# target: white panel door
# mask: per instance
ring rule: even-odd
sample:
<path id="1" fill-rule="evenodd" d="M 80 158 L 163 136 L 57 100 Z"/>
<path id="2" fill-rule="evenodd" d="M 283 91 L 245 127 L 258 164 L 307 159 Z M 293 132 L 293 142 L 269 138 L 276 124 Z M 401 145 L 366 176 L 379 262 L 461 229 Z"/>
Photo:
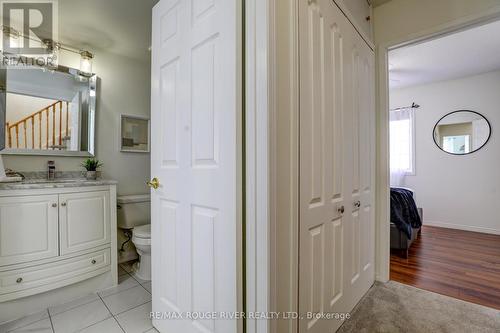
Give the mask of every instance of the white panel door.
<path id="1" fill-rule="evenodd" d="M 58 256 L 58 195 L 38 195 L 36 196 L 4 197 L 0 199 L 0 266 L 38 260 Z"/>
<path id="2" fill-rule="evenodd" d="M 60 248 L 61 255 L 64 255 L 92 248 L 110 243 L 110 220 L 109 191 L 99 191 L 97 192 L 89 192 L 62 194 L 59 196 Z"/>
<path id="3" fill-rule="evenodd" d="M 348 129 L 349 75 L 347 68 L 352 60 L 346 55 L 349 38 L 346 19 L 330 0 L 299 1 L 300 77 L 300 230 L 299 312 L 313 314 L 340 312 L 346 312 L 350 303 L 345 288 L 345 273 L 351 269 L 346 250 L 350 219 L 348 208 L 350 201 L 349 191 L 350 187 L 349 142 L 345 137 L 351 133 Z M 340 326 L 340 322 L 333 320 L 323 320 L 313 317 L 300 321 L 300 332 L 330 332 Z"/>
<path id="4" fill-rule="evenodd" d="M 239 236 L 241 221 L 239 209 L 241 188 L 239 170 L 241 105 L 240 100 L 240 30 L 241 10 L 238 0 L 161 0 L 153 9 L 152 72 L 152 130 L 151 175 L 159 179 L 160 185 L 152 194 L 152 287 L 153 311 L 164 314 L 179 313 L 183 314 L 215 312 L 219 314 L 237 311 L 241 292 L 238 287 L 240 251 Z M 238 323 L 235 319 L 199 318 L 176 319 L 155 318 L 152 323 L 161 332 L 210 332 L 233 333 L 240 331 Z"/>
<path id="5" fill-rule="evenodd" d="M 375 185 L 375 100 L 374 91 L 375 86 L 374 71 L 374 53 L 367 45 L 358 34 L 354 34 L 353 44 L 351 48 L 353 61 L 352 65 L 353 93 L 352 118 L 353 166 L 351 199 L 352 233 L 350 242 L 352 246 L 350 250 L 352 254 L 352 270 L 349 279 L 354 296 L 353 307 L 358 301 L 374 283 L 375 235 L 374 189 Z"/>
<path id="6" fill-rule="evenodd" d="M 373 282 L 373 232 L 366 228 L 373 228 L 372 195 L 373 166 L 373 133 L 374 126 L 373 107 L 373 55 L 352 26 L 335 4 L 330 0 L 299 1 L 300 92 L 300 163 L 299 290 L 299 312 L 307 315 L 299 324 L 299 332 L 333 332 L 343 323 L 334 319 L 322 320 L 320 314 L 350 312 Z"/>

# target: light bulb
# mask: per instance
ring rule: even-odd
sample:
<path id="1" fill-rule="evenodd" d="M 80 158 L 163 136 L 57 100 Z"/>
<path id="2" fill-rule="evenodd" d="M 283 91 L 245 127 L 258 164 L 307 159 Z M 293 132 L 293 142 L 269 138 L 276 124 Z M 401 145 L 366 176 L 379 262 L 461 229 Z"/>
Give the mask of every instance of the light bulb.
<path id="1" fill-rule="evenodd" d="M 88 76 L 88 77 L 92 76 L 92 66 L 93 54 L 87 51 L 84 51 L 80 52 L 81 57 L 80 64 L 80 74 L 84 76 Z"/>

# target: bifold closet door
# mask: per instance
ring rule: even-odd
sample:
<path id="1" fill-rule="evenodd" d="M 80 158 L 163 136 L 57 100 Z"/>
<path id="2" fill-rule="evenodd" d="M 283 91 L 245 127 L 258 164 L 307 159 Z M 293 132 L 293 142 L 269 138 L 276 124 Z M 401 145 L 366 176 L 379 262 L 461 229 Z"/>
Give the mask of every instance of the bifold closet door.
<path id="1" fill-rule="evenodd" d="M 351 49 L 352 67 L 352 107 L 350 111 L 352 122 L 351 138 L 352 146 L 352 185 L 350 194 L 352 203 L 350 207 L 351 219 L 351 232 L 347 241 L 351 247 L 347 252 L 352 254 L 351 273 L 348 277 L 349 284 L 348 289 L 353 296 L 351 308 L 355 305 L 374 283 L 375 237 L 375 214 L 374 210 L 375 198 L 375 108 L 374 91 L 375 87 L 374 70 L 374 53 L 356 32 Z"/>
<path id="2" fill-rule="evenodd" d="M 349 56 L 348 47 L 350 43 L 347 22 L 341 12 L 329 0 L 305 1 L 299 1 L 300 93 L 300 141 L 299 240 L 299 312 L 315 314 L 331 312 L 345 312 L 351 302 L 345 291 L 345 274 L 350 270 L 347 250 L 350 222 L 350 184 L 351 180 L 349 166 L 352 159 L 350 152 L 350 140 L 346 140 L 350 125 L 348 106 L 350 102 L 350 77 L 348 69 L 352 60 Z M 307 318 L 299 323 L 300 332 L 328 332 L 340 325 L 338 321 L 330 321 L 313 318 Z"/>
<path id="3" fill-rule="evenodd" d="M 373 283 L 373 210 L 373 145 L 374 141 L 373 90 L 373 53 L 359 36 L 354 28 L 332 1 L 324 0 L 299 1 L 300 133 L 299 249 L 299 313 L 312 315 L 299 322 L 299 332 L 333 332 L 343 323 L 336 320 L 324 320 L 312 314 L 341 313 L 349 312 Z"/>

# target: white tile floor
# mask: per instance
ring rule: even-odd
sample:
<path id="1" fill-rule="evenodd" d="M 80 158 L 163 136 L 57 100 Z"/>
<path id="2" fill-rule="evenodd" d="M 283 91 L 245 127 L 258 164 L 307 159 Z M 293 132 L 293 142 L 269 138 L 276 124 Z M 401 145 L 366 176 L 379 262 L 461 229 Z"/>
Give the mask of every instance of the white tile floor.
<path id="1" fill-rule="evenodd" d="M 10 332 L 15 333 L 72 333 L 76 332 L 95 333 L 150 333 L 157 332 L 152 326 L 149 316 L 151 309 L 151 282 L 135 278 L 132 274 L 132 267 L 130 263 L 120 265 L 118 270 L 119 278 L 119 286 L 95 294 L 89 295 L 67 303 L 49 308 L 45 310 L 5 324 L 0 326 L 0 333 Z"/>

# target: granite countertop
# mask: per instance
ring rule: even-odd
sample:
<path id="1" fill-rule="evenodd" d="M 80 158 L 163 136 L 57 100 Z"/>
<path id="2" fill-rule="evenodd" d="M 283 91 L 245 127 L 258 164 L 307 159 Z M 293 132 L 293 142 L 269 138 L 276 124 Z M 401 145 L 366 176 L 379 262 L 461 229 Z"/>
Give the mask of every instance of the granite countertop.
<path id="1" fill-rule="evenodd" d="M 82 172 L 57 172 L 55 180 L 47 180 L 46 177 L 47 176 L 46 172 L 24 172 L 25 180 L 18 182 L 5 183 L 0 183 L 0 190 L 10 190 L 33 189 L 69 188 L 74 187 L 100 186 L 107 185 L 116 185 L 117 181 L 97 178 L 97 180 L 88 180 L 82 177 L 83 176 Z"/>

